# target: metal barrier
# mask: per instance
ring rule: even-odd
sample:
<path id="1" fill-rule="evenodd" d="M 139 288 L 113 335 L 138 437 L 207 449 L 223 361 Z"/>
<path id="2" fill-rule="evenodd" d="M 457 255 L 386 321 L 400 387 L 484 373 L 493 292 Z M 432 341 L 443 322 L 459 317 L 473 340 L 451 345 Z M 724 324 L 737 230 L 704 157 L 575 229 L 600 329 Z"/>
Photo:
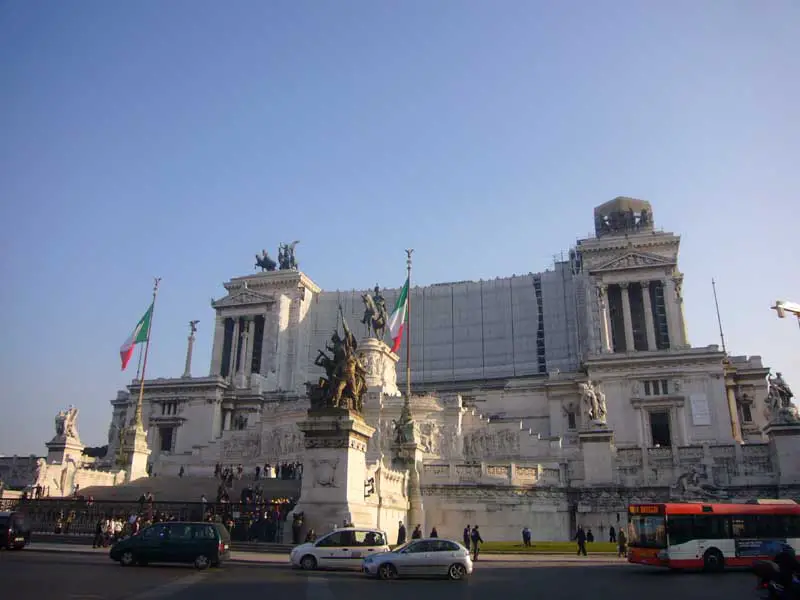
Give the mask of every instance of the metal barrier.
<path id="1" fill-rule="evenodd" d="M 14 510 L 22 512 L 27 516 L 34 534 L 50 534 L 84 536 L 94 536 L 99 521 L 107 519 L 117 519 L 127 522 L 133 514 L 148 522 L 173 520 L 186 521 L 216 520 L 225 524 L 229 528 L 233 541 L 256 541 L 268 543 L 282 543 L 284 526 L 287 517 L 296 504 L 296 500 L 279 503 L 267 501 L 259 503 L 165 502 L 91 501 L 81 498 L 40 499 L 0 499 L 0 511 Z"/>

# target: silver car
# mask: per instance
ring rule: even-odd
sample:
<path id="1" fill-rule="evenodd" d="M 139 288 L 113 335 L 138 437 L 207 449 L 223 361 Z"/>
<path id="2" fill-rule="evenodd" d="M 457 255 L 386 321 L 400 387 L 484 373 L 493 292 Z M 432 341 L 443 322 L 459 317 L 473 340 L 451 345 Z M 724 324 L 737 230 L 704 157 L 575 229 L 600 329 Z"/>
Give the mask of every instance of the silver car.
<path id="1" fill-rule="evenodd" d="M 362 571 L 368 575 L 387 580 L 403 577 L 415 577 L 438 576 L 447 577 L 452 580 L 463 580 L 472 573 L 473 564 L 468 550 L 458 542 L 437 538 L 414 540 L 389 552 L 366 557 L 362 563 Z"/>

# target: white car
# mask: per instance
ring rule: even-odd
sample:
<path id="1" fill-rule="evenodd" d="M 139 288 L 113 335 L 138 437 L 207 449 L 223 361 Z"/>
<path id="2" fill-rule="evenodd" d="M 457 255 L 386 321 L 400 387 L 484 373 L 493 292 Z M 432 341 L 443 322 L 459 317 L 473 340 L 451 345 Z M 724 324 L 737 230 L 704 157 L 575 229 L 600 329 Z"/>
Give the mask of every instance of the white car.
<path id="1" fill-rule="evenodd" d="M 473 564 L 468 550 L 458 542 L 437 538 L 414 540 L 389 552 L 367 557 L 363 560 L 362 567 L 363 572 L 371 576 L 386 580 L 404 577 L 429 577 L 433 576 L 446 577 L 452 580 L 465 580 L 473 572 Z"/>
<path id="2" fill-rule="evenodd" d="M 292 549 L 290 556 L 290 561 L 293 566 L 309 570 L 320 568 L 329 569 L 360 569 L 364 558 L 373 555 L 389 552 L 386 533 L 375 529 L 350 527 L 336 530 L 321 537 L 314 542 L 301 544 Z"/>

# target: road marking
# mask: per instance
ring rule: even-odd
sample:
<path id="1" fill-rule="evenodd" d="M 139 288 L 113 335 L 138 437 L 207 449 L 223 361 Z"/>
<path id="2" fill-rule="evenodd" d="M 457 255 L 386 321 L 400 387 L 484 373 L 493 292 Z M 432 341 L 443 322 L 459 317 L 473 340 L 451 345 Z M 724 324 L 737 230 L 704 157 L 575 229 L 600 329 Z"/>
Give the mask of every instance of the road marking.
<path id="1" fill-rule="evenodd" d="M 193 574 L 135 595 L 127 597 L 125 600 L 156 600 L 168 597 L 194 585 L 198 584 L 206 578 L 207 573 L 193 573 Z"/>
<path id="2" fill-rule="evenodd" d="M 335 596 L 328 586 L 328 580 L 324 578 L 307 577 L 306 596 L 306 600 L 335 600 Z"/>

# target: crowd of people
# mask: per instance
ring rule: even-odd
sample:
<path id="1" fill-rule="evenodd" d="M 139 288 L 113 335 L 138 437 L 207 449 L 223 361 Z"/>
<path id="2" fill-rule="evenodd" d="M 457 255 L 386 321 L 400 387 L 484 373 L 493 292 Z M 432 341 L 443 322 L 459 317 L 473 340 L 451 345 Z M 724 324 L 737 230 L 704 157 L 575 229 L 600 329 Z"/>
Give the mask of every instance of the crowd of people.
<path id="1" fill-rule="evenodd" d="M 302 479 L 303 465 L 299 462 L 285 462 L 274 465 L 266 462 L 263 467 L 259 465 L 255 466 L 252 472 L 253 479 L 257 480 L 264 479 L 297 480 Z M 234 467 L 233 465 L 223 465 L 216 463 L 214 471 L 214 477 L 220 479 L 228 487 L 232 487 L 234 479 L 240 480 L 245 477 L 245 468 L 241 463 Z"/>

